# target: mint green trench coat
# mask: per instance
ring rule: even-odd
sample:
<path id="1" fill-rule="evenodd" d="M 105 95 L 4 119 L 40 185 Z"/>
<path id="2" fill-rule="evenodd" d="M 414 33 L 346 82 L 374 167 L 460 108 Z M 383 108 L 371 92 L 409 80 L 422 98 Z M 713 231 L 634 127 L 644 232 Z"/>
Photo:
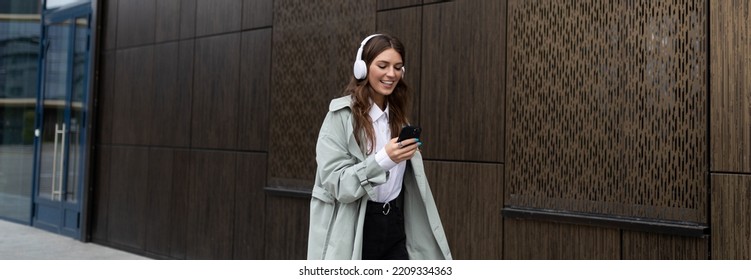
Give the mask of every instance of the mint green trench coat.
<path id="1" fill-rule="evenodd" d="M 373 155 L 366 157 L 354 138 L 350 95 L 332 100 L 318 137 L 316 149 L 317 168 L 310 207 L 310 222 L 308 246 L 308 259 L 361 259 L 362 253 L 363 225 L 367 200 L 371 197 L 375 197 L 374 186 L 385 183 L 388 175 L 376 162 Z M 404 175 L 403 194 L 403 208 L 405 224 L 406 246 L 410 259 L 452 259 L 444 231 L 425 173 L 421 155 L 418 150 L 408 164 Z"/>

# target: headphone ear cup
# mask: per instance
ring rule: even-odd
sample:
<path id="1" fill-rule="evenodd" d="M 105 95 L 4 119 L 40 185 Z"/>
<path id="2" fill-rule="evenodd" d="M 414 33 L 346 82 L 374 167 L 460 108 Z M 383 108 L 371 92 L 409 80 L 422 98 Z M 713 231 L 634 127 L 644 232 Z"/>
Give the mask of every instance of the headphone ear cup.
<path id="1" fill-rule="evenodd" d="M 406 74 L 406 67 L 404 66 L 402 66 L 402 77 L 400 78 L 404 78 Z"/>
<path id="2" fill-rule="evenodd" d="M 357 60 L 354 65 L 353 69 L 354 77 L 359 80 L 364 79 L 367 75 L 367 67 L 365 61 L 361 60 Z"/>

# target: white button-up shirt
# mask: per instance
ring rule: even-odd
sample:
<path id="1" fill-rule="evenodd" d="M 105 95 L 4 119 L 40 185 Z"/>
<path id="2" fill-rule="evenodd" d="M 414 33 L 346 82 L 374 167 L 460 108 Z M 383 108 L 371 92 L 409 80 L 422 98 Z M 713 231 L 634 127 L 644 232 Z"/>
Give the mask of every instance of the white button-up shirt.
<path id="1" fill-rule="evenodd" d="M 376 144 L 373 148 L 373 151 L 377 151 L 375 155 L 375 160 L 383 169 L 387 171 L 387 182 L 383 184 L 375 186 L 376 197 L 370 199 L 373 201 L 384 203 L 396 199 L 402 190 L 403 177 L 406 167 L 406 160 L 399 163 L 393 162 L 385 151 L 385 145 L 388 144 L 391 138 L 391 134 L 388 120 L 389 114 L 389 105 L 383 112 L 376 104 L 372 103 L 369 113 L 375 133 Z"/>

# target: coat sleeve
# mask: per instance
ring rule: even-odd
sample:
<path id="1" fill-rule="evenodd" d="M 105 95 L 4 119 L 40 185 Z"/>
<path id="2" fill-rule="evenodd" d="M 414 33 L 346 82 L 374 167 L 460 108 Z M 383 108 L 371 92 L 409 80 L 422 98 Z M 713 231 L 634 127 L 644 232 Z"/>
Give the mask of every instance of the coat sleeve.
<path id="1" fill-rule="evenodd" d="M 344 126 L 349 125 L 347 121 L 336 121 L 336 114 L 329 113 L 326 118 L 319 134 L 316 146 L 317 175 L 320 180 L 320 186 L 333 198 L 342 203 L 349 203 L 357 201 L 366 194 L 371 197 L 375 197 L 373 186 L 385 183 L 387 179 L 386 171 L 378 165 L 373 155 L 368 156 L 363 162 L 350 152 L 350 134 Z"/>

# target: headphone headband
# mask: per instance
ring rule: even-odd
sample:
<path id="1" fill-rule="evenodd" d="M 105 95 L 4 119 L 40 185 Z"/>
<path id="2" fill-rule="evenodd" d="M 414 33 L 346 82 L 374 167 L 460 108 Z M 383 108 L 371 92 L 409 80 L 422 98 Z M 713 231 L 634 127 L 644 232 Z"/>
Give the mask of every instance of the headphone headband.
<path id="1" fill-rule="evenodd" d="M 354 77 L 359 80 L 360 79 L 364 79 L 367 75 L 367 66 L 365 62 L 362 58 L 363 49 L 367 42 L 374 37 L 382 35 L 383 34 L 372 34 L 364 39 L 361 43 L 357 53 L 353 69 Z"/>

